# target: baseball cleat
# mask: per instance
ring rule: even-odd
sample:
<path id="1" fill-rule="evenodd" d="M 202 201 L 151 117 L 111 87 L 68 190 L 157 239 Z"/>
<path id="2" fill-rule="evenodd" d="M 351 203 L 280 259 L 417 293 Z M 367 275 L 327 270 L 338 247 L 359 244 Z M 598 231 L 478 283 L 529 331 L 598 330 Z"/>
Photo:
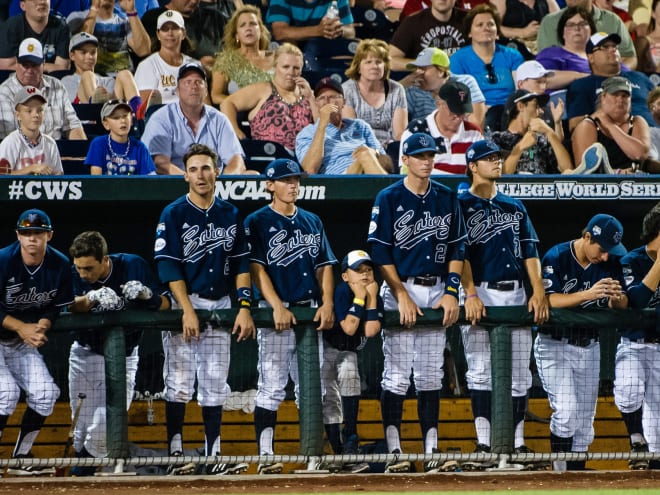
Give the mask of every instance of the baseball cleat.
<path id="1" fill-rule="evenodd" d="M 435 473 L 439 472 L 441 465 L 441 461 L 439 460 L 429 460 L 431 461 L 426 461 L 424 464 L 424 472 L 427 473 Z M 434 448 L 432 451 L 433 454 L 440 453 L 441 453 L 440 449 Z"/>
<path id="2" fill-rule="evenodd" d="M 482 471 L 487 469 L 493 467 L 497 466 L 497 462 L 488 460 L 489 461 L 466 461 L 461 463 L 461 468 L 465 471 Z M 483 444 L 478 444 L 474 452 L 475 453 L 491 453 L 490 446 Z"/>
<path id="3" fill-rule="evenodd" d="M 338 473 L 342 471 L 343 467 L 343 463 L 339 461 L 319 461 L 316 465 L 314 470 L 324 471 L 328 471 L 331 473 Z"/>
<path id="4" fill-rule="evenodd" d="M 629 462 L 629 469 L 634 470 L 645 470 L 649 469 L 649 460 L 643 459 L 630 459 Z M 644 442 L 636 442 L 631 445 L 631 452 L 649 452 L 648 444 Z"/>
<path id="5" fill-rule="evenodd" d="M 246 463 L 228 464 L 226 463 L 217 463 L 219 464 L 206 465 L 206 475 L 237 475 L 242 473 L 246 471 L 250 466 Z"/>
<path id="6" fill-rule="evenodd" d="M 549 469 L 551 465 L 550 461 L 519 461 L 519 463 L 523 465 L 525 470 L 534 471 L 538 471 L 545 470 Z M 520 446 L 515 448 L 514 451 L 515 454 L 534 454 L 534 451 L 525 445 Z"/>
<path id="7" fill-rule="evenodd" d="M 190 462 L 183 464 L 173 464 L 168 466 L 167 471 L 167 475 L 169 476 L 190 475 L 195 473 L 196 469 L 195 463 Z M 172 452 L 171 456 L 176 457 L 183 456 L 182 451 Z"/>
<path id="8" fill-rule="evenodd" d="M 36 476 L 55 475 L 56 471 L 54 467 L 50 466 L 44 466 L 37 464 L 29 464 L 31 465 L 13 467 L 7 469 L 7 474 L 17 476 Z M 29 459 L 33 457 L 30 453 L 29 455 L 18 455 L 14 458 L 19 459 Z"/>
<path id="9" fill-rule="evenodd" d="M 346 474 L 357 474 L 371 471 L 368 463 L 364 462 L 358 462 L 356 463 L 348 463 L 343 465 L 342 472 Z"/>
<path id="10" fill-rule="evenodd" d="M 406 460 L 405 461 L 399 460 L 396 457 L 394 460 L 387 463 L 385 469 L 384 473 L 406 473 L 410 472 L 411 468 L 411 462 Z M 398 455 L 402 453 L 401 452 L 397 449 L 390 453 Z"/>
<path id="11" fill-rule="evenodd" d="M 279 462 L 274 463 L 260 464 L 258 466 L 257 473 L 265 475 L 276 474 L 280 474 L 283 470 L 283 464 Z"/>

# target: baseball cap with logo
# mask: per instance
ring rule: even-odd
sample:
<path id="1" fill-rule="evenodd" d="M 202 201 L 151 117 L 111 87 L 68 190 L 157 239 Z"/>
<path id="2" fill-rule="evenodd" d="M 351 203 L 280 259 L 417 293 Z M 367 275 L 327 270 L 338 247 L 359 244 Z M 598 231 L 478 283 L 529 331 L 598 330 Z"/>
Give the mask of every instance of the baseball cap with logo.
<path id="1" fill-rule="evenodd" d="M 516 69 L 516 82 L 520 82 L 529 79 L 538 79 L 542 77 L 550 76 L 554 75 L 554 72 L 546 69 L 539 62 L 535 60 L 531 60 L 523 63 Z"/>
<path id="2" fill-rule="evenodd" d="M 373 262 L 368 253 L 362 250 L 353 250 L 346 255 L 343 259 L 341 266 L 341 271 L 343 272 L 350 268 L 352 270 L 356 270 L 360 266 L 365 263 L 372 267 L 373 267 Z"/>
<path id="3" fill-rule="evenodd" d="M 28 62 L 36 64 L 42 64 L 44 60 L 43 55 L 43 49 L 41 44 L 36 38 L 26 38 L 20 43 L 18 53 L 17 59 L 19 63 L 24 62 Z"/>
<path id="4" fill-rule="evenodd" d="M 30 99 L 35 98 L 40 99 L 43 103 L 47 103 L 47 100 L 43 94 L 38 88 L 31 86 L 22 86 L 15 95 L 14 100 L 14 107 L 15 109 L 18 105 L 27 103 Z"/>
<path id="5" fill-rule="evenodd" d="M 29 209 L 20 214 L 16 225 L 16 229 L 18 232 L 32 230 L 39 231 L 51 231 L 53 230 L 51 221 L 47 214 L 41 210 L 37 209 Z"/>
<path id="6" fill-rule="evenodd" d="M 412 156 L 426 152 L 432 152 L 436 153 L 438 150 L 434 138 L 428 134 L 424 133 L 414 133 L 405 140 L 402 145 L 402 154 L 408 156 Z"/>
<path id="7" fill-rule="evenodd" d="M 165 23 L 171 22 L 175 24 L 180 28 L 185 28 L 185 24 L 184 19 L 181 13 L 177 11 L 173 10 L 167 10 L 160 14 L 157 19 L 157 30 L 160 30 Z"/>
<path id="8" fill-rule="evenodd" d="M 132 113 L 132 109 L 128 103 L 124 100 L 113 99 L 115 100 L 110 100 L 105 103 L 102 108 L 100 114 L 101 119 L 103 120 L 110 116 L 116 109 L 121 108 L 125 108 L 130 113 Z"/>
<path id="9" fill-rule="evenodd" d="M 589 222 L 586 227 L 585 231 L 590 233 L 592 239 L 599 244 L 602 249 L 608 253 L 617 256 L 623 256 L 628 252 L 621 242 L 623 235 L 623 225 L 614 217 L 607 214 L 596 214 Z"/>
<path id="10" fill-rule="evenodd" d="M 491 140 L 480 140 L 471 144 L 467 150 L 465 155 L 466 159 L 466 163 L 475 162 L 493 154 L 501 154 L 501 149 L 497 144 Z"/>
<path id="11" fill-rule="evenodd" d="M 306 176 L 306 174 L 295 160 L 279 158 L 273 161 L 266 167 L 264 174 L 268 180 L 276 180 L 294 176 Z"/>
<path id="12" fill-rule="evenodd" d="M 517 103 L 523 103 L 535 99 L 537 100 L 538 106 L 540 108 L 544 107 L 549 102 L 549 95 L 543 94 L 533 93 L 523 89 L 518 89 L 511 94 L 506 101 L 504 110 L 506 116 L 510 115 L 512 111 L 516 106 Z"/>
<path id="13" fill-rule="evenodd" d="M 442 85 L 438 92 L 439 97 L 446 102 L 450 111 L 455 114 L 460 114 L 471 113 L 473 109 L 471 101 L 471 94 L 468 86 L 458 81 L 452 80 L 450 79 Z"/>
<path id="14" fill-rule="evenodd" d="M 89 33 L 85 32 L 80 32 L 71 37 L 69 45 L 69 50 L 70 52 L 83 45 L 87 43 L 90 43 L 98 47 L 98 39 L 93 35 Z"/>
<path id="15" fill-rule="evenodd" d="M 621 38 L 618 34 L 614 33 L 609 34 L 605 32 L 599 32 L 592 35 L 587 42 L 585 50 L 588 55 L 594 52 L 596 48 L 600 47 L 603 44 L 608 41 L 614 41 L 617 45 L 621 43 Z"/>
<path id="16" fill-rule="evenodd" d="M 206 80 L 206 72 L 201 64 L 197 62 L 190 62 L 183 65 L 179 68 L 178 74 L 177 81 L 181 80 L 183 78 L 191 72 L 196 72 Z"/>
<path id="17" fill-rule="evenodd" d="M 420 52 L 415 60 L 406 65 L 406 69 L 410 70 L 414 70 L 419 67 L 427 67 L 432 65 L 441 67 L 448 70 L 450 66 L 449 58 L 446 52 L 438 48 L 431 47 L 427 47 Z"/>
<path id="18" fill-rule="evenodd" d="M 632 95 L 632 88 L 631 84 L 629 80 L 620 76 L 614 76 L 606 79 L 602 82 L 601 87 L 602 91 L 609 94 L 613 94 L 619 92 L 625 92 Z"/>
<path id="19" fill-rule="evenodd" d="M 329 89 L 337 92 L 343 96 L 344 94 L 343 89 L 340 82 L 338 82 L 335 78 L 331 77 L 324 77 L 317 83 L 314 89 L 314 96 L 317 97 L 325 90 Z"/>

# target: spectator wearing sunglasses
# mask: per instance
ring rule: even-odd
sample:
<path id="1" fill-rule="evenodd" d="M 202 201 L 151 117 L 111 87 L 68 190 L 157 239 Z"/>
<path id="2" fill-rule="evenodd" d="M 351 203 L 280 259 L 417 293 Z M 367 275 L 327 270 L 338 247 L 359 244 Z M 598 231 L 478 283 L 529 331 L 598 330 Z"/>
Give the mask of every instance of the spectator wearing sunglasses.
<path id="1" fill-rule="evenodd" d="M 515 89 L 515 72 L 517 68 L 524 60 L 521 54 L 516 50 L 496 43 L 500 29 L 500 19 L 496 10 L 488 4 L 480 4 L 470 11 L 466 17 L 464 31 L 471 40 L 471 44 L 456 51 L 450 58 L 450 68 L 453 73 L 462 74 L 470 74 L 474 76 L 485 97 L 487 107 L 504 104 L 509 96 Z"/>

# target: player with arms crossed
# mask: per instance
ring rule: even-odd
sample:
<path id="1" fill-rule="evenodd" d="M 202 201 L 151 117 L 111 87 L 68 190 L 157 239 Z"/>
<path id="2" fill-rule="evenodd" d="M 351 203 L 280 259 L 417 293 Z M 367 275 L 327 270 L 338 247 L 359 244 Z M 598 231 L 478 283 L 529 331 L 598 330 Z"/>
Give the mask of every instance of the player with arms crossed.
<path id="1" fill-rule="evenodd" d="M 615 366 L 614 396 L 615 402 L 621 413 L 629 435 L 632 452 L 660 452 L 660 362 L 658 358 L 660 350 L 660 336 L 657 331 L 631 328 L 624 330 L 616 351 Z M 627 253 L 621 261 L 630 306 L 634 308 L 656 308 L 656 315 L 660 306 L 660 251 L 660 202 L 646 214 L 643 220 L 641 238 L 643 245 Z M 660 460 L 630 460 L 630 469 L 660 469 Z"/>
<path id="2" fill-rule="evenodd" d="M 552 452 L 586 452 L 594 439 L 593 423 L 595 415 L 598 395 L 600 367 L 599 329 L 591 327 L 582 328 L 542 327 L 534 343 L 534 353 L 537 364 L 539 375 L 553 411 L 550 426 Z M 578 308 L 591 309 L 627 307 L 628 298 L 623 291 L 623 280 L 620 257 L 627 253 L 622 243 L 623 228 L 620 222 L 610 215 L 598 214 L 590 219 L 580 238 L 556 245 L 545 254 L 542 261 L 544 284 L 551 308 Z M 585 461 L 554 461 L 553 470 L 584 470 Z"/>
<path id="3" fill-rule="evenodd" d="M 503 162 L 500 148 L 492 141 L 482 140 L 471 144 L 466 153 L 467 175 L 471 183 L 470 189 L 458 197 L 467 229 L 466 256 L 461 281 L 464 288 L 466 318 L 472 324 L 462 326 L 461 330 L 468 368 L 466 376 L 470 392 L 477 437 L 477 452 L 490 452 L 491 414 L 491 355 L 489 330 L 477 324 L 486 314 L 486 306 L 517 306 L 527 304 L 529 311 L 534 313 L 534 324 L 543 324 L 550 316 L 541 273 L 541 266 L 537 248 L 539 240 L 523 203 L 498 192 L 496 182 L 502 175 Z M 529 362 L 532 345 L 531 327 L 511 328 L 512 348 L 512 370 L 513 420 L 515 431 L 515 453 L 531 453 L 524 443 L 524 420 L 528 391 L 532 384 Z M 532 290 L 531 297 L 527 298 L 525 287 L 529 284 Z M 476 463 L 475 468 L 489 467 L 491 463 Z M 470 464 L 463 464 L 464 470 Z"/>
<path id="4" fill-rule="evenodd" d="M 230 362 L 231 335 L 225 330 L 208 322 L 202 327 L 194 309 L 214 310 L 231 308 L 231 296 L 236 292 L 239 306 L 231 334 L 238 334 L 238 342 L 254 336 L 255 328 L 250 312 L 251 300 L 251 284 L 247 261 L 248 249 L 237 207 L 215 197 L 215 184 L 219 171 L 217 154 L 204 144 L 192 144 L 184 156 L 184 177 L 189 186 L 189 193 L 172 202 L 163 210 L 156 233 L 155 256 L 161 281 L 168 284 L 174 298 L 173 309 L 182 309 L 182 332 L 163 332 L 164 370 L 167 430 L 169 453 L 175 456 L 183 455 L 182 434 L 186 405 L 192 398 L 197 378 L 197 398 L 202 410 L 205 432 L 205 451 L 207 456 L 220 454 L 220 431 L 223 405 L 231 393 L 227 380 Z M 207 466 L 206 473 L 214 475 L 236 474 L 248 469 L 245 463 L 233 464 L 219 463 Z M 193 463 L 169 466 L 168 475 L 192 474 L 195 468 Z"/>
<path id="5" fill-rule="evenodd" d="M 118 311 L 131 308 L 138 309 L 163 310 L 170 308 L 170 302 L 152 270 L 144 259 L 136 255 L 123 253 L 109 254 L 106 239 L 97 231 L 88 231 L 80 233 L 73 241 L 68 251 L 73 261 L 73 283 L 75 299 L 71 309 L 76 312 Z M 75 429 L 73 446 L 77 457 L 103 457 L 107 456 L 106 437 L 106 388 L 104 352 L 105 328 L 79 330 L 70 349 L 69 366 L 69 394 L 73 418 L 77 407 L 77 399 L 81 393 L 85 395 Z M 143 332 L 139 329 L 127 329 L 125 333 L 126 354 L 126 387 L 127 409 L 132 401 L 139 358 L 138 348 Z M 89 476 L 94 474 L 96 467 L 72 467 L 71 474 L 78 476 Z"/>
<path id="6" fill-rule="evenodd" d="M 342 270 L 341 281 L 336 287 L 334 295 L 335 325 L 331 330 L 323 332 L 323 352 L 322 377 L 325 394 L 323 401 L 323 411 L 326 434 L 335 454 L 349 455 L 358 453 L 359 442 L 357 434 L 357 426 L 361 388 L 361 381 L 358 366 L 358 351 L 362 350 L 370 337 L 374 337 L 379 333 L 384 322 L 384 309 L 382 299 L 378 293 L 378 284 L 374 277 L 374 265 L 369 255 L 364 250 L 352 250 L 344 258 L 341 265 Z M 355 474 L 370 470 L 367 462 L 343 464 L 343 471 Z M 342 421 L 345 428 L 340 431 Z"/>
<path id="7" fill-rule="evenodd" d="M 443 377 L 443 356 L 446 340 L 446 327 L 456 323 L 459 314 L 458 297 L 464 254 L 465 227 L 455 193 L 445 186 L 430 180 L 436 148 L 434 140 L 429 134 L 415 133 L 402 142 L 402 161 L 408 168 L 408 176 L 381 191 L 376 198 L 372 213 L 368 239 L 372 247 L 372 259 L 380 266 L 384 281 L 381 292 L 386 310 L 399 310 L 402 329 L 383 329 L 384 371 L 382 381 L 381 407 L 386 441 L 390 453 L 401 453 L 400 432 L 403 405 L 410 382 L 410 373 L 412 368 L 417 395 L 418 413 L 426 454 L 438 451 L 437 446 L 440 391 Z M 413 329 L 418 316 L 423 316 L 423 308 L 444 309 L 442 328 Z M 395 460 L 386 466 L 386 472 L 409 472 L 411 462 Z M 439 462 L 431 461 L 425 464 L 426 472 L 440 469 Z"/>
<path id="8" fill-rule="evenodd" d="M 299 164 L 290 159 L 276 159 L 265 168 L 266 189 L 272 194 L 272 202 L 246 217 L 245 227 L 251 249 L 250 266 L 252 277 L 263 298 L 258 306 L 273 308 L 273 328 L 258 328 L 258 367 L 259 375 L 254 417 L 257 442 L 260 455 L 272 455 L 274 431 L 276 425 L 278 408 L 285 396 L 285 389 L 290 374 L 298 390 L 298 375 L 295 334 L 292 327 L 297 323 L 295 316 L 288 308 L 295 307 L 318 307 L 313 320 L 319 324 L 318 330 L 330 330 L 334 324 L 333 301 L 334 280 L 331 265 L 338 263 L 331 249 L 320 217 L 295 205 L 300 189 L 300 178 L 304 174 Z M 276 474 L 282 472 L 282 463 L 263 463 L 258 466 L 258 474 Z"/>
<path id="9" fill-rule="evenodd" d="M 17 458 L 31 457 L 31 448 L 46 418 L 51 414 L 60 392 L 49 372 L 43 358 L 38 349 L 48 341 L 47 334 L 60 311 L 73 302 L 70 265 L 66 255 L 47 245 L 54 235 L 51 220 L 45 212 L 35 209 L 24 211 L 19 217 L 16 225 L 17 241 L 0 250 L 0 374 L 0 436 L 19 400 L 21 389 L 25 392 L 27 407 L 22 420 L 20 431 L 12 457 Z M 7 473 L 22 476 L 56 473 L 53 467 L 38 465 L 25 465 L 7 469 Z"/>

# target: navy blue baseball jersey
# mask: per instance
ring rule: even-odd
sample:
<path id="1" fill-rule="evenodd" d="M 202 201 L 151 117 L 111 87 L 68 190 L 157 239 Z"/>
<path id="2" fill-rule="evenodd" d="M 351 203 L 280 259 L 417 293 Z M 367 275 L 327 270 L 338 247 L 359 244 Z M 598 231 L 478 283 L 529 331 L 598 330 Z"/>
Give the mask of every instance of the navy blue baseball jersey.
<path id="1" fill-rule="evenodd" d="M 434 275 L 445 276 L 448 271 L 448 263 L 453 260 L 463 260 L 465 252 L 465 226 L 454 191 L 441 184 L 431 181 L 428 191 L 423 195 L 417 195 L 406 187 L 403 179 L 379 192 L 372 210 L 368 239 L 372 247 L 372 259 L 376 265 L 395 265 L 401 279 L 413 276 Z"/>
<path id="2" fill-rule="evenodd" d="M 185 195 L 168 205 L 163 211 L 157 228 L 155 246 L 155 259 L 158 263 L 158 273 L 161 281 L 165 283 L 178 280 L 185 280 L 189 294 L 197 294 L 204 299 L 217 300 L 234 293 L 235 287 L 231 282 L 236 275 L 248 272 L 248 248 L 241 219 L 237 208 L 226 201 L 215 198 L 214 203 L 206 210 L 199 208 Z"/>
<path id="3" fill-rule="evenodd" d="M 483 199 L 467 191 L 458 197 L 466 227 L 467 236 L 465 257 L 470 263 L 475 284 L 508 280 L 528 280 L 524 259 L 539 258 L 537 247 L 539 240 L 525 208 L 521 201 L 498 192 L 493 198 Z"/>
<path id="4" fill-rule="evenodd" d="M 245 229 L 251 250 L 249 258 L 250 262 L 258 263 L 264 266 L 279 298 L 289 303 L 319 299 L 320 291 L 316 271 L 323 266 L 336 264 L 337 261 L 330 247 L 322 222 L 318 216 L 296 206 L 296 212 L 290 217 L 277 212 L 267 205 L 249 215 L 245 222 Z"/>
<path id="5" fill-rule="evenodd" d="M 81 279 L 76 269 L 72 267 L 74 296 L 81 296 L 91 291 L 106 287 L 111 288 L 120 298 L 120 306 L 117 310 L 127 309 L 133 307 L 137 309 L 142 307 L 139 300 L 132 303 L 122 297 L 122 285 L 131 280 L 138 280 L 151 289 L 154 294 L 164 294 L 166 291 L 158 281 L 153 271 L 142 257 L 132 254 L 118 253 L 108 255 L 111 261 L 109 274 L 106 278 L 91 284 Z M 104 329 L 91 329 L 87 331 L 81 329 L 76 338 L 81 345 L 89 345 L 92 350 L 98 353 L 102 353 Z M 142 330 L 128 330 L 126 334 L 126 345 L 127 351 L 131 351 L 139 341 L 142 334 Z M 90 311 L 100 311 L 96 306 Z"/>
<path id="6" fill-rule="evenodd" d="M 655 261 L 647 254 L 646 246 L 642 246 L 628 252 L 625 256 L 621 258 L 621 262 L 625 284 L 625 289 L 628 294 L 631 307 L 640 308 L 658 308 L 660 305 L 660 286 L 653 292 L 642 283 L 643 278 L 647 275 Z M 636 339 L 644 337 L 644 331 L 640 329 L 627 329 L 623 331 L 623 335 L 632 339 Z"/>
<path id="7" fill-rule="evenodd" d="M 0 323 L 8 315 L 27 323 L 35 323 L 44 318 L 54 321 L 61 310 L 73 303 L 73 296 L 70 263 L 66 255 L 47 245 L 44 261 L 37 267 L 28 267 L 24 264 L 20 251 L 20 243 L 17 241 L 0 250 L 0 293 L 3 297 L 0 301 Z M 8 340 L 17 338 L 17 333 L 0 328 L 0 340 Z"/>
<path id="8" fill-rule="evenodd" d="M 346 319 L 349 311 L 353 305 L 354 294 L 346 282 L 342 281 L 337 285 L 334 294 L 334 303 L 335 323 L 332 329 L 322 333 L 324 340 L 337 349 L 341 351 L 354 351 L 361 350 L 366 343 L 367 338 L 364 331 L 364 325 L 366 321 L 366 312 L 355 334 L 351 336 L 345 333 L 341 327 L 340 322 Z M 379 294 L 377 297 L 377 304 L 378 316 L 382 327 L 384 324 L 384 306 L 382 298 Z"/>
<path id="9" fill-rule="evenodd" d="M 559 293 L 567 294 L 589 289 L 600 280 L 607 277 L 619 280 L 623 288 L 625 286 L 619 257 L 609 255 L 607 261 L 583 267 L 577 260 L 574 249 L 574 241 L 568 241 L 555 246 L 546 253 L 542 261 L 542 270 L 546 294 Z M 586 301 L 579 306 L 583 308 L 608 308 L 608 298 L 602 298 L 597 300 Z"/>

